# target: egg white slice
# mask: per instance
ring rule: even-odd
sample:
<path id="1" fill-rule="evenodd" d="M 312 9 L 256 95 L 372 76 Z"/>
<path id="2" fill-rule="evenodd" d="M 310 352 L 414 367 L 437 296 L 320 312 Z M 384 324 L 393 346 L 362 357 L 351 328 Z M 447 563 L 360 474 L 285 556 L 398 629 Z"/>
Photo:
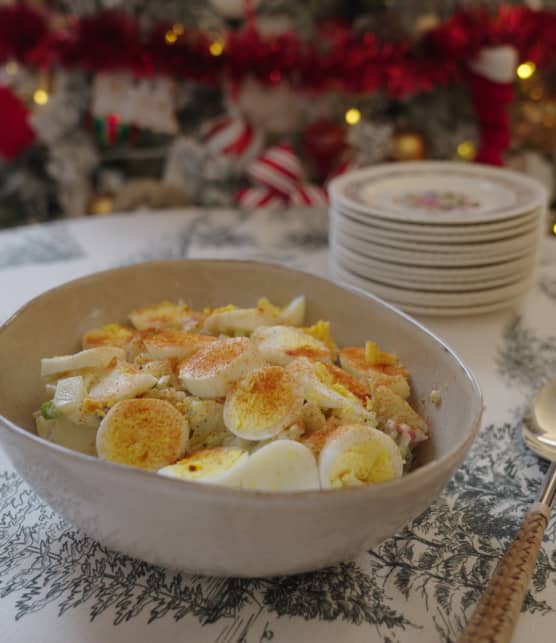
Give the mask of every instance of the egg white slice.
<path id="1" fill-rule="evenodd" d="M 230 309 L 214 312 L 207 317 L 203 326 L 204 331 L 213 334 L 223 334 L 243 336 L 250 335 L 257 327 L 269 325 L 276 322 L 278 316 L 275 310 L 265 307 L 249 308 L 243 309 L 230 307 Z"/>
<path id="2" fill-rule="evenodd" d="M 194 395 L 201 398 L 213 398 L 224 397 L 233 384 L 247 375 L 253 370 L 262 366 L 264 361 L 253 343 L 247 338 L 229 338 L 218 340 L 195 352 L 192 356 L 180 364 L 179 377 L 184 388 Z"/>
<path id="3" fill-rule="evenodd" d="M 105 368 L 114 359 L 125 359 L 125 352 L 121 347 L 107 346 L 101 346 L 93 348 L 87 349 L 74 354 L 41 359 L 41 376 L 50 376 L 61 373 L 85 369 L 98 368 Z"/>
<path id="4" fill-rule="evenodd" d="M 367 342 L 374 346 L 379 355 L 387 356 L 388 360 L 383 363 L 377 362 L 373 363 L 368 360 L 366 354 L 366 349 L 362 347 L 344 347 L 339 352 L 340 365 L 349 373 L 357 377 L 364 378 L 369 374 L 382 373 L 389 375 L 400 375 L 406 379 L 408 376 L 408 371 L 399 361 L 396 355 L 380 351 L 373 342 Z"/>
<path id="5" fill-rule="evenodd" d="M 185 417 L 168 401 L 151 398 L 133 398 L 117 402 L 103 418 L 96 436 L 96 446 L 99 458 L 118 463 L 150 470 L 156 470 L 173 463 L 183 456 L 188 444 L 189 426 Z"/>
<path id="6" fill-rule="evenodd" d="M 136 330 L 130 327 L 116 323 L 111 323 L 98 328 L 93 328 L 83 334 L 82 339 L 82 343 L 83 349 L 93 348 L 101 346 L 114 346 L 126 348 L 134 338 L 136 334 Z"/>
<path id="7" fill-rule="evenodd" d="M 320 481 L 322 488 L 338 488 L 354 486 L 359 486 L 391 480 L 401 477 L 403 472 L 403 460 L 399 449 L 392 438 L 378 430 L 364 425 L 353 424 L 341 426 L 328 435 L 320 454 L 319 461 L 319 469 Z"/>
<path id="8" fill-rule="evenodd" d="M 318 469 L 315 458 L 310 450 L 298 442 L 291 440 L 276 440 L 256 450 L 242 466 L 240 471 L 241 487 L 245 489 L 265 491 L 276 491 L 315 490 L 320 489 Z"/>
<path id="9" fill-rule="evenodd" d="M 73 421 L 79 422 L 79 409 L 87 393 L 87 390 L 83 376 L 73 376 L 58 380 L 53 400 L 54 405 L 59 412 L 65 415 Z"/>
<path id="10" fill-rule="evenodd" d="M 267 361 L 275 365 L 285 366 L 298 357 L 305 357 L 312 360 L 323 361 L 331 361 L 331 351 L 324 343 L 301 330 L 292 326 L 280 325 L 259 328 L 252 334 L 252 338 L 260 352 Z"/>
<path id="11" fill-rule="evenodd" d="M 164 330 L 189 330 L 198 326 L 200 320 L 202 315 L 185 304 L 175 303 L 168 301 L 163 301 L 158 304 L 133 310 L 129 315 L 129 318 L 134 327 L 139 330 L 155 329 Z"/>
<path id="12" fill-rule="evenodd" d="M 318 375 L 316 369 L 317 365 L 306 358 L 297 358 L 288 365 L 287 369 L 293 376 L 305 400 L 312 402 L 322 409 L 339 409 L 349 406 L 359 405 L 358 401 L 353 397 L 347 396 L 345 392 L 339 392 L 321 380 Z"/>
<path id="13" fill-rule="evenodd" d="M 239 382 L 228 394 L 225 401 L 223 415 L 225 424 L 229 431 L 239 437 L 249 440 L 264 440 L 276 435 L 296 421 L 301 415 L 303 402 L 303 398 L 296 386 L 295 381 L 287 370 L 281 367 L 275 366 L 268 366 L 253 371 Z"/>
<path id="14" fill-rule="evenodd" d="M 144 338 L 143 342 L 147 353 L 151 359 L 158 360 L 169 359 L 173 358 L 178 359 L 183 359 L 189 357 L 201 348 L 217 340 L 214 337 L 181 331 L 171 330 L 167 330 L 158 332 Z"/>
<path id="15" fill-rule="evenodd" d="M 277 323 L 292 326 L 302 326 L 304 322 L 306 310 L 306 301 L 305 296 L 302 295 L 295 298 L 286 306 L 282 310 L 278 316 Z"/>
<path id="16" fill-rule="evenodd" d="M 88 395 L 91 399 L 112 402 L 141 395 L 154 387 L 158 381 L 151 373 L 144 372 L 125 362 L 118 362 L 115 366 L 98 380 L 91 388 Z"/>
<path id="17" fill-rule="evenodd" d="M 160 469 L 158 473 L 165 476 L 185 480 L 236 487 L 240 488 L 240 473 L 249 456 L 247 452 L 241 449 L 229 447 L 215 447 L 198 450 L 194 453 L 183 458 L 176 463 Z"/>

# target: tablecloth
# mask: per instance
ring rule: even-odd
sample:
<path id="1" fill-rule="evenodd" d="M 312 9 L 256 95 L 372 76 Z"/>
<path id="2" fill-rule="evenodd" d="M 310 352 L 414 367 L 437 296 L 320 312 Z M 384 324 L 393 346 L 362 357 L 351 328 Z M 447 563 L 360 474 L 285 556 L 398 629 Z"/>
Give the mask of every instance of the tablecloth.
<path id="1" fill-rule="evenodd" d="M 520 420 L 535 390 L 556 372 L 556 241 L 545 239 L 535 286 L 523 301 L 510 310 L 484 316 L 453 319 L 422 318 L 423 322 L 455 348 L 479 377 L 486 404 L 482 430 L 467 458 L 436 502 L 407 527 L 375 549 L 333 568 L 293 577 L 238 579 L 204 578 L 155 567 L 110 550 L 84 536 L 62 520 L 27 487 L 0 452 L 0 641 L 54 643 L 122 642 L 255 643 L 271 641 L 291 643 L 455 641 L 508 542 L 535 495 L 547 464 L 526 450 L 519 437 Z M 277 261 L 324 275 L 327 270 L 327 214 L 321 210 L 288 210 L 284 212 L 244 214 L 224 209 L 141 213 L 56 222 L 0 232 L 0 319 L 5 319 L 23 303 L 47 288 L 90 272 L 144 260 L 183 257 L 240 257 Z M 556 519 L 552 517 L 515 637 L 517 642 L 553 641 L 556 628 Z"/>

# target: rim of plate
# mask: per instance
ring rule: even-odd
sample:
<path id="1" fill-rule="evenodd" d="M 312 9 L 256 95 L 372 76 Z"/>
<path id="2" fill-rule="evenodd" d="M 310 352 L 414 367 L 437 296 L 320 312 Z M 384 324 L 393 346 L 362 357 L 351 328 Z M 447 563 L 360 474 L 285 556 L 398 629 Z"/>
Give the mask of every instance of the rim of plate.
<path id="1" fill-rule="evenodd" d="M 532 276 L 530 275 L 507 286 L 483 289 L 476 289 L 475 291 L 444 293 L 422 289 L 391 286 L 359 275 L 336 264 L 331 266 L 333 273 L 353 284 L 362 288 L 397 305 L 402 305 L 406 304 L 454 307 L 469 305 L 479 305 L 517 297 L 528 289 L 532 283 Z"/>
<path id="2" fill-rule="evenodd" d="M 449 240 L 430 238 L 415 235 L 399 236 L 376 234 L 370 230 L 361 230 L 343 222 L 333 222 L 331 228 L 334 233 L 338 232 L 343 235 L 357 239 L 362 242 L 400 249 L 422 251 L 461 253 L 468 253 L 473 248 L 479 251 L 487 248 L 494 252 L 498 253 L 525 245 L 534 240 L 538 232 L 538 226 L 535 225 L 520 232 L 514 233 L 504 237 L 492 238 L 477 237 L 467 240 L 455 235 Z"/>
<path id="3" fill-rule="evenodd" d="M 446 292 L 465 292 L 483 289 L 496 288 L 514 283 L 533 274 L 534 270 L 533 266 L 529 269 L 521 272 L 498 276 L 469 279 L 461 279 L 455 278 L 451 279 L 437 279 L 415 275 L 410 272 L 404 275 L 385 271 L 352 261 L 346 257 L 337 256 L 331 261 L 342 268 L 364 278 L 383 283 L 388 286 L 410 287 L 419 290 Z"/>
<path id="4" fill-rule="evenodd" d="M 499 261 L 484 264 L 464 266 L 458 265 L 448 266 L 428 265 L 420 265 L 370 257 L 357 251 L 338 244 L 333 239 L 330 246 L 330 257 L 337 257 L 341 255 L 354 257 L 355 261 L 364 262 L 371 266 L 383 267 L 393 272 L 417 271 L 424 276 L 436 274 L 440 272 L 444 274 L 464 274 L 470 277 L 476 274 L 480 276 L 485 273 L 498 272 L 506 274 L 508 270 L 517 272 L 536 265 L 536 257 L 529 254 L 519 258 Z"/>
<path id="5" fill-rule="evenodd" d="M 388 228 L 375 224 L 375 220 L 363 223 L 362 221 L 340 213 L 330 208 L 330 224 L 335 227 L 349 229 L 362 236 L 370 236 L 385 240 L 399 240 L 412 239 L 422 241 L 429 241 L 445 245 L 462 245 L 475 242 L 481 242 L 501 241 L 532 232 L 538 228 L 541 222 L 541 217 L 532 217 L 515 225 L 497 229 L 482 230 L 474 226 L 469 226 L 469 230 L 456 229 L 437 232 L 432 233 L 428 231 L 410 229 L 406 230 Z"/>
<path id="6" fill-rule="evenodd" d="M 480 233 L 506 230 L 536 220 L 541 220 L 545 212 L 544 207 L 538 207 L 508 218 L 492 221 L 477 221 L 468 223 L 450 224 L 437 224 L 421 221 L 399 221 L 375 216 L 372 211 L 360 212 L 347 208 L 330 199 L 329 210 L 337 217 L 346 218 L 366 226 L 371 225 L 387 230 L 406 232 L 410 234 L 418 233 L 427 235 L 444 234 L 456 235 L 462 232 L 474 232 Z"/>
<path id="7" fill-rule="evenodd" d="M 411 265 L 422 266 L 440 266 L 447 267 L 488 265 L 525 257 L 536 252 L 537 244 L 536 240 L 514 250 L 506 250 L 500 253 L 476 252 L 470 251 L 466 253 L 433 252 L 429 251 L 422 253 L 417 250 L 413 251 L 394 247 L 378 243 L 374 244 L 336 232 L 330 238 L 330 244 L 349 249 L 368 257 Z"/>
<path id="8" fill-rule="evenodd" d="M 547 199 L 547 192 L 543 185 L 530 177 L 511 170 L 484 165 L 450 161 L 417 161 L 411 162 L 381 164 L 349 172 L 333 179 L 328 186 L 332 204 L 343 204 L 359 212 L 367 213 L 372 211 L 373 215 L 380 218 L 405 222 L 425 222 L 429 224 L 462 224 L 475 222 L 496 221 L 519 215 L 527 211 L 546 205 Z M 394 179 L 399 181 L 427 177 L 437 185 L 447 178 L 488 181 L 498 187 L 514 194 L 514 202 L 511 206 L 507 205 L 491 206 L 475 211 L 454 208 L 450 211 L 440 213 L 441 219 L 436 221 L 423 210 L 409 209 L 404 213 L 390 209 L 380 205 L 367 203 L 362 196 L 363 191 L 371 185 L 377 185 L 382 181 Z"/>

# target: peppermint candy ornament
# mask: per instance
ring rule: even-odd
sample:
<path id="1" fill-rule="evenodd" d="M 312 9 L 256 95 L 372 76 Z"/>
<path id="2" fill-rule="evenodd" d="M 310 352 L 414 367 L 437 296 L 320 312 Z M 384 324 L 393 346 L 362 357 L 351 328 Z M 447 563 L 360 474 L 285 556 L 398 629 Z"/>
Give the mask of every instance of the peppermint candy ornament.
<path id="1" fill-rule="evenodd" d="M 286 197 L 293 192 L 302 181 L 303 173 L 301 164 L 293 148 L 288 143 L 282 143 L 265 151 L 247 165 L 247 173 L 253 182 L 273 190 Z"/>
<path id="2" fill-rule="evenodd" d="M 266 187 L 260 186 L 256 187 L 249 187 L 238 191 L 235 198 L 237 205 L 248 211 L 252 211 L 258 209 L 265 209 L 276 210 L 281 209 L 286 205 L 286 201 L 283 196 L 272 190 Z"/>
<path id="3" fill-rule="evenodd" d="M 210 154 L 214 156 L 222 155 L 236 158 L 241 161 L 247 161 L 254 157 L 260 150 L 262 146 L 262 136 L 255 128 L 245 121 L 239 118 L 228 116 L 210 121 L 202 126 L 200 132 L 201 141 L 205 144 Z"/>
<path id="4" fill-rule="evenodd" d="M 328 198 L 326 190 L 316 185 L 310 184 L 301 184 L 290 195 L 290 205 L 299 206 L 313 207 L 325 205 L 328 203 Z"/>

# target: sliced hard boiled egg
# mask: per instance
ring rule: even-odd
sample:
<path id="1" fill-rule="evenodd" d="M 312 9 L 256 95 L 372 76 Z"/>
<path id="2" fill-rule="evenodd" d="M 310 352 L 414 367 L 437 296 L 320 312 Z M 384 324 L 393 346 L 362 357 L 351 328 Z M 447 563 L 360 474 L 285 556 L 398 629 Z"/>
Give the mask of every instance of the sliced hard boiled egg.
<path id="1" fill-rule="evenodd" d="M 157 360 L 173 358 L 180 359 L 187 358 L 201 348 L 215 341 L 215 337 L 173 330 L 167 330 L 155 333 L 144 338 L 143 342 L 146 351 L 150 358 Z"/>
<path id="2" fill-rule="evenodd" d="M 315 458 L 308 448 L 296 441 L 280 439 L 269 443 L 252 453 L 247 461 L 242 465 L 240 473 L 242 488 L 254 490 L 271 491 L 315 490 L 320 488 L 318 470 Z"/>
<path id="3" fill-rule="evenodd" d="M 332 363 L 320 363 L 315 363 L 315 368 L 319 375 L 322 381 L 329 382 L 337 391 L 348 392 L 356 398 L 365 406 L 371 397 L 371 392 L 369 387 L 344 370 Z"/>
<path id="4" fill-rule="evenodd" d="M 303 323 L 305 315 L 305 299 L 302 295 L 294 299 L 285 307 L 281 309 L 273 304 L 264 297 L 259 300 L 256 307 L 243 309 L 230 305 L 211 311 L 204 323 L 203 327 L 206 332 L 214 334 L 219 333 L 240 336 L 249 336 L 256 328 L 277 324 L 282 324 L 294 326 L 298 326 Z"/>
<path id="5" fill-rule="evenodd" d="M 105 346 L 98 346 L 100 347 L 86 349 L 74 354 L 41 359 L 41 376 L 49 376 L 70 371 L 74 371 L 89 368 L 105 368 L 114 358 L 119 359 L 125 359 L 125 352 L 121 347 Z"/>
<path id="6" fill-rule="evenodd" d="M 82 336 L 82 345 L 84 349 L 92 348 L 100 346 L 115 346 L 123 348 L 127 347 L 137 332 L 131 327 L 115 323 L 110 323 L 99 328 L 95 328 L 88 331 Z"/>
<path id="7" fill-rule="evenodd" d="M 330 351 L 332 360 L 336 360 L 338 353 L 338 348 L 332 336 L 331 329 L 331 323 L 328 321 L 320 320 L 308 327 L 303 327 L 302 330 L 309 335 L 325 344 Z"/>
<path id="8" fill-rule="evenodd" d="M 123 362 L 117 362 L 115 366 L 98 380 L 91 388 L 89 392 L 88 397 L 94 400 L 100 400 L 112 402 L 140 395 L 152 389 L 158 382 L 157 378 L 149 373 L 141 371 L 129 363 Z"/>
<path id="9" fill-rule="evenodd" d="M 203 326 L 204 331 L 213 334 L 223 334 L 241 336 L 248 336 L 257 328 L 261 326 L 266 326 L 276 322 L 278 315 L 274 307 L 260 307 L 243 309 L 230 306 L 222 309 L 213 311 L 206 319 Z"/>
<path id="10" fill-rule="evenodd" d="M 168 401 L 153 398 L 145 399 L 132 398 L 120 401 L 115 404 L 103 419 L 97 433 L 96 446 L 99 458 L 114 462 L 150 470 L 158 470 L 176 461 L 183 456 L 188 444 L 189 428 L 186 418 Z"/>
<path id="11" fill-rule="evenodd" d="M 298 358 L 290 363 L 287 368 L 295 380 L 305 400 L 316 404 L 319 408 L 326 409 L 343 408 L 347 406 L 359 405 L 359 401 L 348 389 L 341 385 L 335 385 L 333 377 L 329 373 L 324 364 L 312 362 L 306 358 Z"/>
<path id="12" fill-rule="evenodd" d="M 194 353 L 191 357 L 181 363 L 179 371 L 179 378 L 184 387 L 192 394 L 202 398 L 213 398 L 224 397 L 234 383 L 247 375 L 253 370 L 263 365 L 263 359 L 253 343 L 248 338 L 228 338 L 217 340 Z"/>
<path id="13" fill-rule="evenodd" d="M 252 334 L 252 338 L 263 357 L 270 363 L 285 366 L 297 357 L 305 357 L 312 360 L 325 361 L 331 361 L 331 353 L 326 344 L 300 329 L 291 326 L 277 325 L 259 328 Z"/>
<path id="14" fill-rule="evenodd" d="M 163 359 L 161 360 L 151 360 L 141 365 L 141 371 L 144 373 L 148 373 L 157 379 L 157 387 L 161 388 L 170 386 L 176 388 L 179 384 L 176 371 L 177 365 L 177 360 L 173 359 Z"/>
<path id="15" fill-rule="evenodd" d="M 320 481 L 323 488 L 337 488 L 359 486 L 391 480 L 401 477 L 403 472 L 403 460 L 399 449 L 392 438 L 378 430 L 367 426 L 354 424 L 341 426 L 329 434 L 320 453 L 319 462 Z"/>
<path id="16" fill-rule="evenodd" d="M 303 399 L 294 379 L 286 369 L 278 366 L 268 366 L 253 371 L 239 382 L 228 394 L 225 401 L 223 415 L 226 428 L 237 436 L 249 440 L 264 440 L 276 435 L 296 421 L 301 415 Z"/>
<path id="17" fill-rule="evenodd" d="M 360 347 L 345 347 L 339 351 L 340 365 L 348 372 L 358 377 L 365 377 L 368 373 L 378 372 L 390 375 L 400 375 L 406 378 L 409 376 L 407 369 L 403 366 L 395 355 L 390 353 L 385 353 L 379 350 L 373 342 L 367 342 L 366 348 Z M 369 350 L 372 345 L 373 350 Z"/>
<path id="18" fill-rule="evenodd" d="M 140 308 L 133 311 L 129 314 L 129 318 L 135 328 L 139 330 L 157 329 L 162 330 L 190 330 L 197 327 L 202 317 L 199 313 L 188 306 L 184 304 L 167 301 L 163 301 L 160 303 L 152 306 Z"/>
<path id="19" fill-rule="evenodd" d="M 248 459 L 248 454 L 245 450 L 229 447 L 204 448 L 183 458 L 174 464 L 164 467 L 157 472 L 165 476 L 185 480 L 239 487 L 240 483 L 240 474 L 242 467 Z"/>

